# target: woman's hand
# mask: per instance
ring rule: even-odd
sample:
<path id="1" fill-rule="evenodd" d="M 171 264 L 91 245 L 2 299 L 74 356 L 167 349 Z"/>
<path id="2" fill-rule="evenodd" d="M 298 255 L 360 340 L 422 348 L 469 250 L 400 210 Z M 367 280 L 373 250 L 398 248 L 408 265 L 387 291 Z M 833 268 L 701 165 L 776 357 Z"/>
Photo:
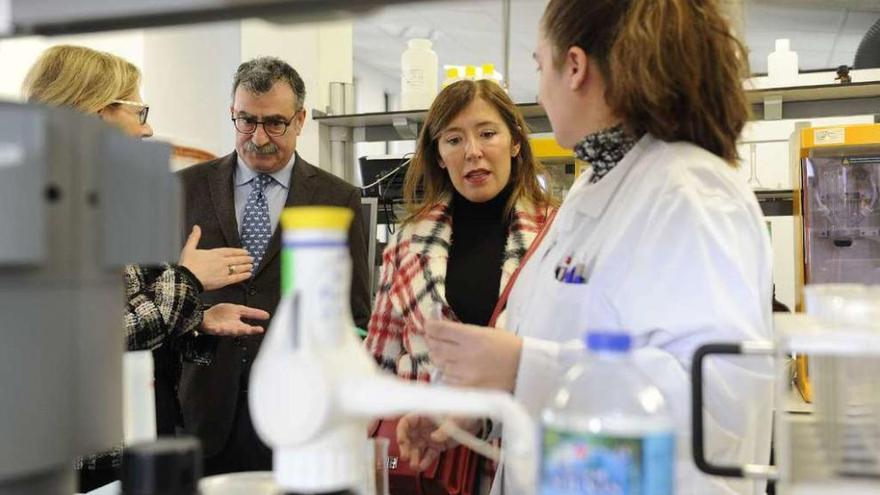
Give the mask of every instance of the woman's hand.
<path id="1" fill-rule="evenodd" d="M 262 310 L 245 306 L 228 303 L 221 303 L 211 307 L 204 312 L 203 319 L 199 330 L 205 334 L 220 336 L 236 336 L 258 334 L 264 331 L 263 327 L 250 325 L 242 321 L 243 318 L 254 320 L 269 320 L 270 314 Z"/>
<path id="2" fill-rule="evenodd" d="M 443 383 L 459 386 L 487 388 L 513 392 L 522 348 L 522 339 L 502 329 L 490 328 L 445 321 L 430 320 L 425 323 L 426 342 L 431 360 L 442 373 Z"/>
<path id="3" fill-rule="evenodd" d="M 215 290 L 233 284 L 245 281 L 251 277 L 253 258 L 249 256 L 246 250 L 235 248 L 218 248 L 207 250 L 197 249 L 201 234 L 200 226 L 195 225 L 180 255 L 179 264 L 193 273 L 202 285 L 205 291 Z"/>
<path id="4" fill-rule="evenodd" d="M 430 418 L 416 414 L 409 414 L 399 420 L 396 433 L 401 457 L 403 461 L 409 461 L 411 468 L 420 471 L 427 469 L 439 456 L 444 451 L 458 445 L 451 437 Z M 453 421 L 462 429 L 475 434 L 479 431 L 482 423 L 479 419 L 450 419 L 446 421 Z"/>

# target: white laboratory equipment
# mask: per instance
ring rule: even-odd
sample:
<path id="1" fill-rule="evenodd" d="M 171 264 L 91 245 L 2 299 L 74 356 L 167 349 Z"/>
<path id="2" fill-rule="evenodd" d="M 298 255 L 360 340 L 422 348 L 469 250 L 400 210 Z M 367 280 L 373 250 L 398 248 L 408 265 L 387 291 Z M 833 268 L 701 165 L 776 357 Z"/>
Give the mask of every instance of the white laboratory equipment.
<path id="1" fill-rule="evenodd" d="M 122 327 L 123 288 L 122 265 L 129 263 L 154 263 L 176 258 L 179 251 L 179 186 L 169 167 L 170 145 L 129 138 L 96 118 L 72 110 L 0 102 L 0 295 L 0 331 L 5 342 L 0 348 L 0 495 L 73 493 L 76 486 L 73 460 L 83 455 L 109 450 L 123 442 L 122 352 L 124 348 Z"/>
<path id="2" fill-rule="evenodd" d="M 781 495 L 805 495 L 837 493 L 864 495 L 880 493 L 880 383 L 876 378 L 880 373 L 880 287 L 854 284 L 819 284 L 805 287 L 806 314 L 777 314 L 775 318 L 776 342 L 746 342 L 735 344 L 709 344 L 698 349 L 693 361 L 693 452 L 696 465 L 706 473 L 721 476 L 777 480 L 777 493 Z M 789 380 L 777 379 L 775 430 L 776 465 L 718 466 L 705 458 L 702 429 L 702 363 L 706 357 L 714 354 L 775 355 L 779 377 L 789 377 L 788 368 L 792 352 L 810 357 L 810 379 L 813 384 L 813 405 L 790 412 L 795 393 Z"/>
<path id="3" fill-rule="evenodd" d="M 534 424 L 526 411 L 508 393 L 450 388 L 406 381 L 381 373 L 355 334 L 349 308 L 350 266 L 346 237 L 352 214 L 348 209 L 329 207 L 295 207 L 283 212 L 282 297 L 251 374 L 249 401 L 255 429 L 274 454 L 273 469 L 276 483 L 288 493 L 322 493 L 343 492 L 363 485 L 368 464 L 364 447 L 368 423 L 374 418 L 397 416 L 408 412 L 491 418 L 504 424 L 507 473 L 524 494 L 534 493 L 536 440 Z"/>

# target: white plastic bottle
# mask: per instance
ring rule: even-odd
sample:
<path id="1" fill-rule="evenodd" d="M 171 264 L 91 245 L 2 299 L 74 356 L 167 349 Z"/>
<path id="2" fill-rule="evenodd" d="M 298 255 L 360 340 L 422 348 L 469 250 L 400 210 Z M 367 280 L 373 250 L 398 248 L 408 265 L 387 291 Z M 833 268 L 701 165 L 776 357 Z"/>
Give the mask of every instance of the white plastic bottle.
<path id="1" fill-rule="evenodd" d="M 775 42 L 775 50 L 768 55 L 767 63 L 768 69 L 768 75 L 771 81 L 772 87 L 782 87 L 793 86 L 797 84 L 799 70 L 798 65 L 798 56 L 796 52 L 790 50 L 790 44 L 789 39 L 777 39 Z"/>
<path id="2" fill-rule="evenodd" d="M 432 49 L 432 41 L 425 39 L 413 39 L 408 41 L 408 47 L 401 56 L 401 110 L 423 110 L 429 108 L 437 93 L 438 79 L 438 59 L 436 54 Z"/>
<path id="3" fill-rule="evenodd" d="M 663 397 L 659 390 L 635 369 L 629 358 L 631 339 L 628 334 L 620 332 L 589 332 L 585 338 L 588 352 L 581 361 L 570 369 L 552 401 L 542 414 L 542 455 L 540 467 L 540 495 L 672 495 L 675 475 L 675 438 L 673 422 L 667 414 Z"/>

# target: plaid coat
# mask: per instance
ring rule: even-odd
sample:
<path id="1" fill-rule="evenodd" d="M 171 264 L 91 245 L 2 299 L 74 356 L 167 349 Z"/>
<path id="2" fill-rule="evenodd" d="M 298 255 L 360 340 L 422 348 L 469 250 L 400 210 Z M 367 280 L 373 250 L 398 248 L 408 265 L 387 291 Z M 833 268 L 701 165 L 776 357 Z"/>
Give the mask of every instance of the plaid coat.
<path id="1" fill-rule="evenodd" d="M 383 253 L 381 277 L 365 344 L 381 367 L 395 373 L 402 378 L 428 381 L 433 367 L 429 360 L 422 327 L 426 318 L 436 317 L 438 310 L 447 319 L 457 320 L 447 301 L 445 281 L 452 233 L 452 214 L 448 199 L 434 206 L 422 219 L 403 225 L 390 241 Z M 549 211 L 535 208 L 523 202 L 516 204 L 506 242 L 501 269 L 500 288 L 502 292 L 546 220 Z M 496 323 L 496 327 L 503 327 L 505 317 L 503 313 Z"/>
<path id="2" fill-rule="evenodd" d="M 196 329 L 202 320 L 203 313 L 199 297 L 203 289 L 197 278 L 185 267 L 165 264 L 161 265 L 126 265 L 124 275 L 127 305 L 124 317 L 124 325 L 127 350 L 131 351 L 156 349 L 167 340 L 185 335 Z M 89 472 L 111 472 L 121 465 L 123 445 L 118 445 L 109 451 L 85 456 L 74 461 L 75 470 Z"/>
<path id="3" fill-rule="evenodd" d="M 183 267 L 168 265 L 151 266 L 139 265 L 127 265 L 125 269 L 125 288 L 127 300 L 127 308 L 124 316 L 127 350 L 151 350 L 157 348 L 167 337 L 178 337 L 196 329 L 202 320 L 202 309 L 199 298 L 202 287 L 199 281 L 190 271 Z"/>

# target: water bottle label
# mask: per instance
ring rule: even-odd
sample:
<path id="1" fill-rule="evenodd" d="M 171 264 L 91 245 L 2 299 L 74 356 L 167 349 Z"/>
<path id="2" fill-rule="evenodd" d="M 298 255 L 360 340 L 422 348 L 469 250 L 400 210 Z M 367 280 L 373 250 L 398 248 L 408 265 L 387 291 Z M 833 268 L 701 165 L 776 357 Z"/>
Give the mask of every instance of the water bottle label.
<path id="1" fill-rule="evenodd" d="M 543 443 L 540 490 L 540 495 L 672 495 L 673 489 L 675 454 L 675 438 L 671 432 L 655 433 L 639 437 L 624 437 L 568 431 L 545 427 L 543 434 Z"/>

